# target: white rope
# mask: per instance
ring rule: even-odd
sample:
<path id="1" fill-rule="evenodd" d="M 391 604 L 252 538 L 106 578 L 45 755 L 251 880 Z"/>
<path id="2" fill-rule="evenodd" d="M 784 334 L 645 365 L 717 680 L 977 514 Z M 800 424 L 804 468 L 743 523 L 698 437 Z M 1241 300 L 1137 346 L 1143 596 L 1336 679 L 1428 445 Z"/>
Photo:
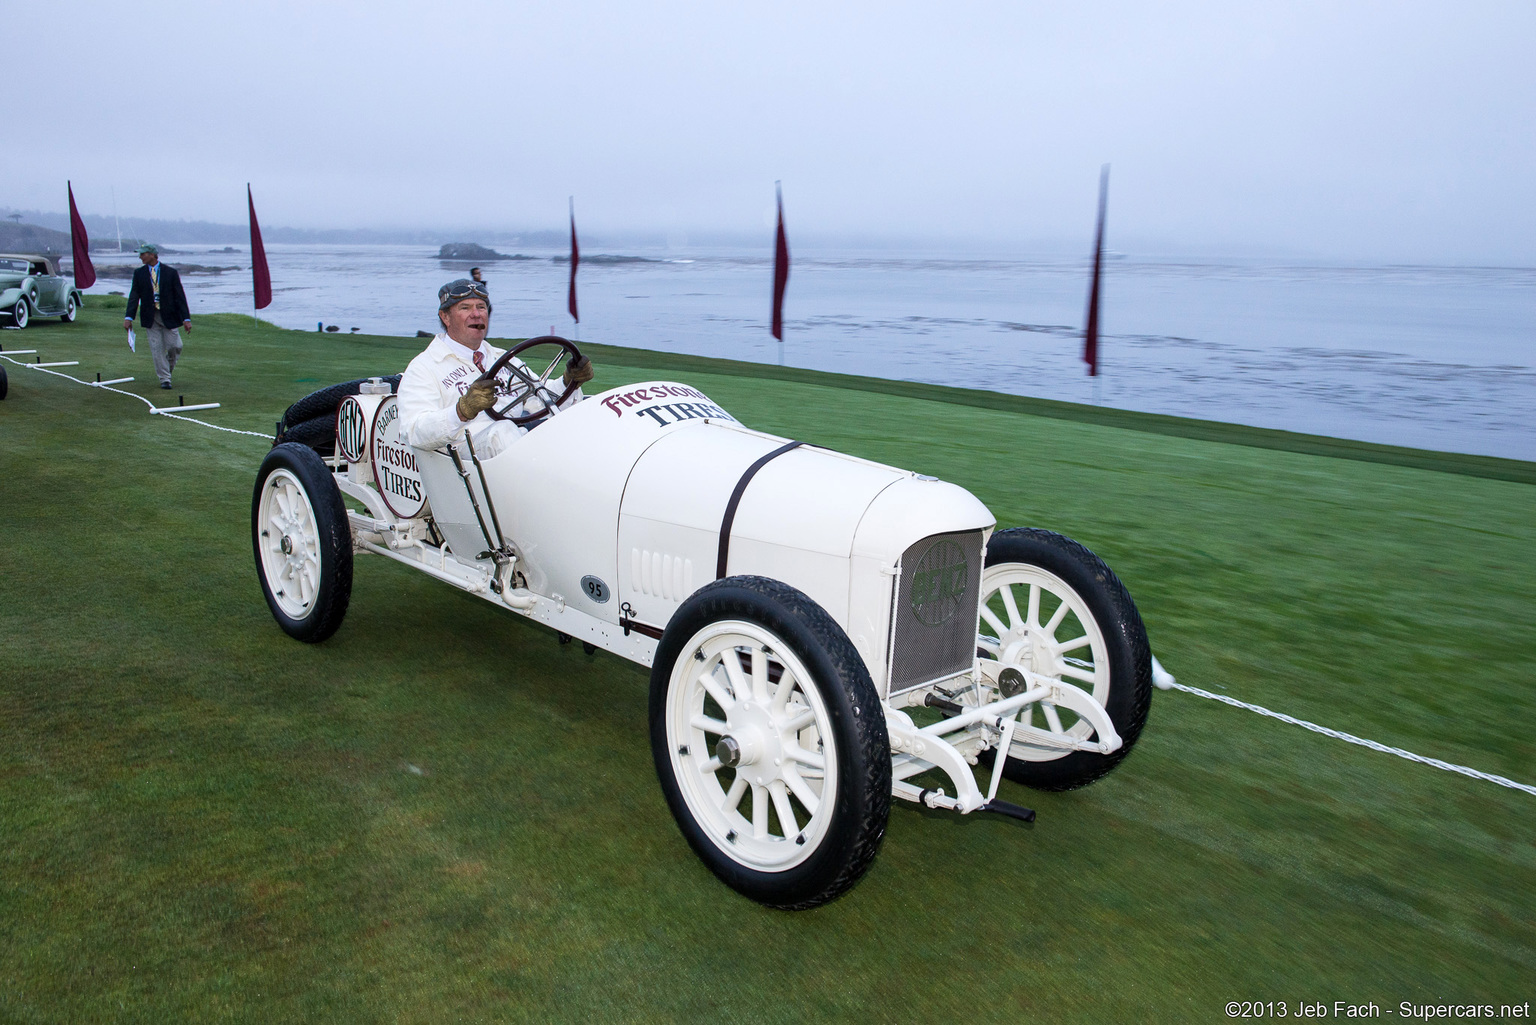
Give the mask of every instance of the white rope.
<path id="1" fill-rule="evenodd" d="M 152 410 L 156 409 L 153 402 L 142 396 L 105 385 L 79 379 L 64 373 L 14 359 L 8 354 L 0 352 L 0 357 L 15 365 L 66 379 L 102 391 L 107 391 L 133 398 L 145 403 Z M 256 437 L 270 440 L 270 436 L 262 433 L 245 431 L 213 424 L 194 418 L 163 412 L 158 415 L 196 424 L 219 431 Z"/>
<path id="2" fill-rule="evenodd" d="M 1265 716 L 1352 744 L 1408 760 L 1524 792 L 1536 796 L 1536 787 L 1467 767 L 1420 755 L 1332 729 L 1229 697 L 1170 681 L 1160 685 L 1163 689 L 1174 689 L 1199 697 L 1216 701 Z"/>

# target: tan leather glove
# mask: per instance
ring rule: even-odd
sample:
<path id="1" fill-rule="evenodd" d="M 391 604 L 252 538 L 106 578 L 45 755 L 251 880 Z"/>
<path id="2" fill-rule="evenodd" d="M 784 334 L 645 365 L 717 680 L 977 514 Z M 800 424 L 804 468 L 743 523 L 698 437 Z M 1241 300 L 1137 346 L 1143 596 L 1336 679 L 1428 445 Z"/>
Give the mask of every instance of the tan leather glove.
<path id="1" fill-rule="evenodd" d="M 563 376 L 563 383 L 566 388 L 587 383 L 593 379 L 594 371 L 590 359 L 584 355 L 568 367 Z"/>
<path id="2" fill-rule="evenodd" d="M 477 379 L 459 399 L 455 407 L 461 421 L 467 422 L 483 411 L 492 407 L 495 401 L 495 383 L 489 379 Z"/>

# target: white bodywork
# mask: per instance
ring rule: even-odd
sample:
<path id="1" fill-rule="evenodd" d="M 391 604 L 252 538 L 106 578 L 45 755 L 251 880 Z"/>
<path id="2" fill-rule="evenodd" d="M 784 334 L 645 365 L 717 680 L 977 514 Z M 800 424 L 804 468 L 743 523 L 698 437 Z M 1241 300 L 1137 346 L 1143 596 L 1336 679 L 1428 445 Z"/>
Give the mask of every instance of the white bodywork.
<path id="1" fill-rule="evenodd" d="M 364 394 L 346 400 L 338 412 L 337 482 L 344 494 L 368 510 L 350 513 L 355 548 L 394 558 L 629 660 L 651 666 L 661 631 L 692 592 L 717 578 L 723 520 L 747 470 L 788 440 L 746 428 L 696 389 L 672 382 L 649 382 L 605 391 L 551 417 L 497 456 L 476 463 L 461 445 L 459 467 L 446 451 L 407 450 L 392 427 L 393 396 Z M 827 450 L 802 445 L 764 461 L 741 490 L 729 531 L 725 576 L 758 575 L 784 581 L 819 603 L 846 632 L 864 661 L 886 708 L 897 796 L 964 812 L 974 811 L 996 795 L 1002 757 L 984 793 L 972 774 L 979 752 L 1031 736 L 1045 748 L 1109 752 L 1122 744 L 1102 706 L 1086 691 L 1025 670 L 1029 689 L 920 729 L 902 708 L 918 706 L 941 684 L 949 695 L 966 688 L 999 663 L 975 658 L 976 598 L 966 608 L 964 664 L 931 679 L 907 680 L 895 635 L 905 554 L 923 540 L 951 534 L 979 560 L 996 520 L 979 500 L 957 485 Z M 1067 733 L 1014 720 L 1025 705 L 1067 708 L 1093 728 Z M 905 780 L 936 767 L 949 776 L 954 789 L 921 789 Z M 497 557 L 481 526 L 483 521 L 504 551 Z"/>

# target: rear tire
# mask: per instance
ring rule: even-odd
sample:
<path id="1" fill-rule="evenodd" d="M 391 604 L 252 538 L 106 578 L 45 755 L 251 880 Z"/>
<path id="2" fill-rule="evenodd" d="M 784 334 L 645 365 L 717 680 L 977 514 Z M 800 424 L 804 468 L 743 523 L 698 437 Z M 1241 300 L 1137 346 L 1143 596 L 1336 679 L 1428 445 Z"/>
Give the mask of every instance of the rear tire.
<path id="1" fill-rule="evenodd" d="M 695 593 L 677 611 L 662 638 L 652 670 L 649 719 L 653 756 L 664 795 L 682 833 L 699 857 L 727 886 L 764 905 L 793 910 L 811 908 L 834 899 L 858 882 L 877 854 L 886 829 L 891 797 L 891 756 L 883 712 L 868 670 L 845 633 L 819 605 L 789 585 L 762 577 L 741 576 L 713 582 Z"/>
<path id="2" fill-rule="evenodd" d="M 352 534 L 344 503 L 330 470 L 313 450 L 300 444 L 280 444 L 271 450 L 261 464 L 252 498 L 252 540 L 258 576 L 269 608 L 282 629 L 296 639 L 311 643 L 326 640 L 340 627 L 349 603 L 353 568 Z"/>
<path id="3" fill-rule="evenodd" d="M 70 296 L 67 301 L 66 312 L 59 318 L 64 324 L 73 323 L 77 318 L 78 312 L 77 303 L 74 297 Z"/>

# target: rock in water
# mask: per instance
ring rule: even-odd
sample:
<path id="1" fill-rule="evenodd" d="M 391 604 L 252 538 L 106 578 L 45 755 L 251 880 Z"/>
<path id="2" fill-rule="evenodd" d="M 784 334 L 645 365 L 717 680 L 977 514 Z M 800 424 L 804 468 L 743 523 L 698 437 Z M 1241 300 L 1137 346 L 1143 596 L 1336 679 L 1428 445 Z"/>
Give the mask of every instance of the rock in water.
<path id="1" fill-rule="evenodd" d="M 509 259 L 510 257 L 474 243 L 462 242 L 445 244 L 440 247 L 439 259 L 447 260 L 490 261 Z"/>

